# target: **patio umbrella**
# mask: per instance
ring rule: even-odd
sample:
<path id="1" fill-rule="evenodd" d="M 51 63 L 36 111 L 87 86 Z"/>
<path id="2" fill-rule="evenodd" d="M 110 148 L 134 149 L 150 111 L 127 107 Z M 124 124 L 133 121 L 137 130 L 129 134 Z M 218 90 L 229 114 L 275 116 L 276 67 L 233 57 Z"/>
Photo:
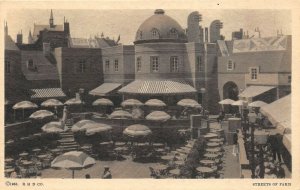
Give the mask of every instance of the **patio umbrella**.
<path id="1" fill-rule="evenodd" d="M 63 104 L 68 105 L 82 105 L 83 103 L 80 99 L 74 98 L 68 100 Z"/>
<path id="2" fill-rule="evenodd" d="M 109 117 L 112 119 L 123 119 L 128 118 L 128 119 L 132 118 L 132 114 L 129 113 L 129 112 L 122 110 L 119 110 L 115 111 L 112 113 L 111 114 Z"/>
<path id="3" fill-rule="evenodd" d="M 101 98 L 96 100 L 91 104 L 94 106 L 114 106 L 113 102 L 110 100 L 105 98 Z"/>
<path id="4" fill-rule="evenodd" d="M 24 118 L 24 110 L 27 109 L 34 109 L 39 107 L 36 105 L 36 104 L 29 101 L 22 101 L 18 103 L 17 103 L 13 106 L 14 112 L 14 116 L 15 114 L 15 110 L 22 109 L 23 111 L 23 120 Z"/>
<path id="5" fill-rule="evenodd" d="M 261 107 L 265 105 L 266 105 L 268 104 L 262 101 L 255 101 L 250 103 L 249 102 L 248 107 Z"/>
<path id="6" fill-rule="evenodd" d="M 86 168 L 91 166 L 95 164 L 95 159 L 89 156 L 83 152 L 77 151 L 70 151 L 56 157 L 51 163 L 51 167 L 56 168 L 72 169 L 72 178 L 74 178 L 74 174 L 75 174 L 74 170 L 76 170 Z"/>
<path id="7" fill-rule="evenodd" d="M 152 121 L 158 121 L 163 122 L 168 120 L 172 117 L 170 115 L 163 111 L 154 111 L 152 112 L 146 116 L 146 119 Z"/>
<path id="8" fill-rule="evenodd" d="M 89 124 L 87 125 L 91 125 L 88 129 L 87 127 L 86 134 L 88 136 L 93 135 L 97 133 L 107 132 L 108 131 L 112 130 L 112 127 L 108 125 L 99 123 L 94 123 L 96 124 Z"/>
<path id="9" fill-rule="evenodd" d="M 230 99 L 225 99 L 218 102 L 218 103 L 222 105 L 230 105 L 235 102 L 234 100 Z"/>
<path id="10" fill-rule="evenodd" d="M 64 130 L 64 129 L 61 122 L 50 122 L 46 124 L 42 127 L 42 131 L 46 132 L 47 133 L 56 133 L 63 132 Z"/>
<path id="11" fill-rule="evenodd" d="M 240 100 L 236 100 L 238 101 L 234 101 L 231 105 L 234 106 L 244 106 L 246 102 L 247 101 Z"/>
<path id="12" fill-rule="evenodd" d="M 41 106 L 44 107 L 52 107 L 63 106 L 63 103 L 60 101 L 56 99 L 49 99 L 41 103 Z"/>
<path id="13" fill-rule="evenodd" d="M 201 105 L 196 101 L 192 99 L 184 99 L 180 100 L 177 104 L 179 106 L 186 107 L 197 108 L 201 108 Z"/>
<path id="14" fill-rule="evenodd" d="M 128 126 L 123 132 L 123 134 L 127 135 L 131 137 L 144 137 L 149 135 L 153 133 L 152 132 L 147 126 L 139 124 L 133 124 L 135 125 Z"/>
<path id="15" fill-rule="evenodd" d="M 79 121 L 75 124 L 73 125 L 71 130 L 74 132 L 86 130 L 88 126 L 86 125 L 89 124 L 96 124 L 96 122 L 91 120 L 81 120 Z"/>
<path id="16" fill-rule="evenodd" d="M 54 116 L 54 113 L 51 112 L 47 110 L 40 110 L 38 111 L 37 111 L 33 113 L 29 116 L 29 118 L 34 119 L 43 119 Z"/>
<path id="17" fill-rule="evenodd" d="M 137 106 L 143 106 L 144 104 L 138 100 L 136 99 L 128 99 L 124 101 L 121 103 L 122 108 L 123 107 L 127 107 L 130 106 L 128 107 Z"/>
<path id="18" fill-rule="evenodd" d="M 147 106 L 152 107 L 165 107 L 166 105 L 164 102 L 158 99 L 151 99 L 145 102 L 146 107 Z"/>

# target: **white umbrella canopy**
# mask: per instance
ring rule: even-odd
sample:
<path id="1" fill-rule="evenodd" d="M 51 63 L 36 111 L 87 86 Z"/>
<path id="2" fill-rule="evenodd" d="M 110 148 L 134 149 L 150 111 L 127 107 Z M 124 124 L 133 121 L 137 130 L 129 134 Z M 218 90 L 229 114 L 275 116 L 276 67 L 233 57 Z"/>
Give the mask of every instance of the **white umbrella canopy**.
<path id="1" fill-rule="evenodd" d="M 17 110 L 18 109 L 31 109 L 38 108 L 38 106 L 36 104 L 29 101 L 22 101 L 18 103 L 16 103 L 13 107 L 13 109 Z"/>
<path id="2" fill-rule="evenodd" d="M 86 125 L 89 124 L 96 124 L 96 122 L 91 120 L 81 120 L 77 122 L 77 123 L 73 125 L 71 130 L 73 131 L 73 132 L 86 130 L 88 126 Z"/>
<path id="3" fill-rule="evenodd" d="M 96 100 L 91 104 L 94 106 L 114 106 L 113 102 L 110 100 L 105 98 L 101 98 Z"/>
<path id="4" fill-rule="evenodd" d="M 218 103 L 222 105 L 230 105 L 235 102 L 234 100 L 230 99 L 225 99 L 218 102 Z"/>
<path id="5" fill-rule="evenodd" d="M 80 100 L 81 99 L 73 98 L 68 100 L 63 104 L 68 105 L 80 105 L 84 103 Z"/>
<path id="6" fill-rule="evenodd" d="M 29 116 L 29 118 L 34 119 L 44 119 L 48 117 L 53 117 L 54 115 L 55 114 L 47 110 L 40 110 L 38 111 L 37 111 L 33 113 Z"/>
<path id="7" fill-rule="evenodd" d="M 176 104 L 183 107 L 200 108 L 201 108 L 201 106 L 196 100 L 190 99 L 183 99 L 181 100 Z"/>
<path id="8" fill-rule="evenodd" d="M 63 106 L 63 103 L 60 101 L 56 99 L 49 99 L 41 103 L 41 106 L 44 107 L 52 107 Z"/>
<path id="9" fill-rule="evenodd" d="M 152 121 L 159 121 L 163 122 L 168 120 L 172 117 L 169 114 L 163 111 L 154 111 L 152 112 L 146 116 L 146 119 Z"/>
<path id="10" fill-rule="evenodd" d="M 112 113 L 111 114 L 109 117 L 109 118 L 114 119 L 119 119 L 128 118 L 128 119 L 132 118 L 132 114 L 129 113 L 129 112 L 122 110 L 117 110 Z"/>
<path id="11" fill-rule="evenodd" d="M 59 133 L 64 131 L 64 129 L 61 122 L 50 122 L 46 124 L 42 127 L 42 131 L 48 133 Z"/>
<path id="12" fill-rule="evenodd" d="M 235 101 L 230 105 L 235 106 L 244 106 L 247 102 L 242 100 L 238 100 L 236 101 Z"/>
<path id="13" fill-rule="evenodd" d="M 147 126 L 139 124 L 133 124 L 135 125 L 128 126 L 123 132 L 123 134 L 127 135 L 131 137 L 142 137 L 147 136 L 151 134 L 152 134 L 152 132 Z"/>
<path id="14" fill-rule="evenodd" d="M 113 129 L 112 128 L 112 127 L 108 125 L 99 123 L 95 124 L 90 124 L 88 125 L 93 125 L 91 127 L 87 128 L 86 133 L 87 136 L 93 135 L 97 133 L 107 132 Z"/>
<path id="15" fill-rule="evenodd" d="M 123 107 L 132 106 L 130 107 L 135 106 L 143 106 L 144 104 L 138 100 L 136 99 L 128 99 L 124 101 L 121 103 L 122 108 Z"/>
<path id="16" fill-rule="evenodd" d="M 83 152 L 77 151 L 69 151 L 71 152 L 67 152 L 55 158 L 51 163 L 51 167 L 56 168 L 60 168 L 69 169 L 73 170 L 72 174 L 72 178 L 74 178 L 74 170 L 86 168 L 95 164 L 96 163 L 95 159 L 89 156 Z"/>
<path id="17" fill-rule="evenodd" d="M 252 103 L 248 104 L 248 107 L 261 107 L 265 105 L 266 105 L 268 104 L 262 101 L 253 101 L 255 102 L 250 102 Z"/>
<path id="18" fill-rule="evenodd" d="M 151 107 L 165 107 L 166 105 L 164 102 L 158 99 L 150 99 L 144 103 L 146 104 L 144 105 Z"/>

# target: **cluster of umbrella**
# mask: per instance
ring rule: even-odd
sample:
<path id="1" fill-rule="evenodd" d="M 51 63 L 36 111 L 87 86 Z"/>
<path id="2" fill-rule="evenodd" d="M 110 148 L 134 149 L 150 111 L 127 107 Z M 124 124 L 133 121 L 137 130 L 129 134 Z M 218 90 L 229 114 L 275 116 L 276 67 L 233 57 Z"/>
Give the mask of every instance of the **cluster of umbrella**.
<path id="1" fill-rule="evenodd" d="M 248 102 L 243 100 L 239 100 L 235 101 L 231 99 L 225 99 L 223 100 L 222 100 L 218 103 L 223 107 L 224 105 L 239 106 L 239 108 L 246 107 L 248 106 L 250 108 L 259 108 L 265 105 L 266 105 L 268 104 L 262 101 L 255 101 L 248 104 Z"/>

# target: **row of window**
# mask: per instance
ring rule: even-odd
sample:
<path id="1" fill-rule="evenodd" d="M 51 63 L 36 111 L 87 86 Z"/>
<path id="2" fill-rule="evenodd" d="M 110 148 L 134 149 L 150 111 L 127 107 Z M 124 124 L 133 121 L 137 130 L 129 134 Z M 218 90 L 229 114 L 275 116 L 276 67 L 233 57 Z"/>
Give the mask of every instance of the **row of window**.
<path id="1" fill-rule="evenodd" d="M 154 28 L 150 31 L 151 33 L 151 38 L 154 39 L 159 39 L 160 37 L 160 33 L 158 29 Z M 178 38 L 178 33 L 176 29 L 174 28 L 173 28 L 168 32 L 168 36 L 171 38 Z M 137 38 L 140 40 L 144 39 L 143 38 L 143 31 L 138 31 L 137 34 Z"/>

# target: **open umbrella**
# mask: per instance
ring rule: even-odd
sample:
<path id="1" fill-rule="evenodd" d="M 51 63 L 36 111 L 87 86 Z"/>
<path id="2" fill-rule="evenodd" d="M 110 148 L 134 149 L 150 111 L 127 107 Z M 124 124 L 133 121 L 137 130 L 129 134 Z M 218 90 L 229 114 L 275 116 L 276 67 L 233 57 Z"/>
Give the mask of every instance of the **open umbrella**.
<path id="1" fill-rule="evenodd" d="M 88 128 L 87 127 L 86 134 L 88 136 L 93 135 L 97 133 L 107 132 L 108 131 L 112 130 L 112 127 L 108 125 L 99 123 L 94 123 L 96 124 L 88 124 L 92 126 Z"/>
<path id="2" fill-rule="evenodd" d="M 218 102 L 218 103 L 222 105 L 230 105 L 235 102 L 234 100 L 230 99 L 225 99 Z"/>
<path id="3" fill-rule="evenodd" d="M 261 107 L 265 105 L 266 105 L 268 104 L 262 101 L 253 101 L 255 102 L 251 102 L 251 103 L 247 105 L 250 107 Z"/>
<path id="4" fill-rule="evenodd" d="M 75 124 L 73 125 L 71 130 L 74 132 L 86 130 L 88 128 L 87 124 L 95 124 L 97 123 L 91 120 L 81 120 L 79 121 Z"/>
<path id="5" fill-rule="evenodd" d="M 121 103 L 122 108 L 123 107 L 127 107 L 130 106 L 128 107 L 139 106 L 143 106 L 144 104 L 138 100 L 136 99 L 128 99 L 124 101 Z"/>
<path id="6" fill-rule="evenodd" d="M 72 178 L 74 178 L 74 170 L 76 170 L 86 168 L 91 166 L 95 164 L 95 159 L 89 156 L 83 152 L 77 151 L 70 151 L 56 157 L 51 163 L 51 167 L 56 168 L 72 169 Z"/>
<path id="7" fill-rule="evenodd" d="M 82 105 L 83 103 L 80 99 L 74 98 L 68 100 L 63 104 L 68 105 Z"/>
<path id="8" fill-rule="evenodd" d="M 169 114 L 163 111 L 154 111 L 152 112 L 146 116 L 146 119 L 152 121 L 156 121 L 163 122 L 168 120 L 172 117 Z"/>
<path id="9" fill-rule="evenodd" d="M 24 110 L 27 109 L 34 109 L 39 107 L 36 105 L 36 104 L 29 101 L 22 101 L 18 103 L 17 103 L 13 106 L 14 112 L 14 116 L 15 114 L 15 110 L 17 110 L 22 109 L 23 111 L 23 120 L 24 118 Z"/>
<path id="10" fill-rule="evenodd" d="M 41 106 L 44 107 L 52 107 L 63 106 L 63 103 L 56 99 L 49 99 L 41 103 Z"/>
<path id="11" fill-rule="evenodd" d="M 111 114 L 109 117 L 112 119 L 123 119 L 128 118 L 128 119 L 132 118 L 132 114 L 129 113 L 129 112 L 122 110 L 119 110 L 115 111 L 112 113 Z"/>
<path id="12" fill-rule="evenodd" d="M 91 104 L 94 106 L 114 106 L 113 102 L 110 100 L 105 98 L 101 98 L 96 100 Z"/>
<path id="13" fill-rule="evenodd" d="M 144 105 L 151 107 L 165 107 L 166 105 L 164 102 L 158 99 L 150 99 L 144 103 L 146 104 Z"/>
<path id="14" fill-rule="evenodd" d="M 200 108 L 201 108 L 201 106 L 196 100 L 190 99 L 183 99 L 181 100 L 176 104 L 183 107 Z"/>
<path id="15" fill-rule="evenodd" d="M 64 131 L 64 129 L 61 122 L 50 122 L 46 124 L 42 127 L 42 131 L 46 132 L 47 133 L 59 133 Z"/>
<path id="16" fill-rule="evenodd" d="M 239 100 L 235 101 L 230 105 L 235 106 L 244 106 L 246 103 L 247 102 L 242 100 Z"/>
<path id="17" fill-rule="evenodd" d="M 41 110 L 37 111 L 33 113 L 29 116 L 29 118 L 34 119 L 44 119 L 50 117 L 52 117 L 54 114 L 51 112 L 47 110 Z"/>
<path id="18" fill-rule="evenodd" d="M 131 137 L 142 137 L 147 136 L 151 134 L 152 134 L 152 132 L 147 126 L 139 124 L 133 124 L 135 125 L 128 126 L 123 132 L 123 134 L 127 135 Z"/>

